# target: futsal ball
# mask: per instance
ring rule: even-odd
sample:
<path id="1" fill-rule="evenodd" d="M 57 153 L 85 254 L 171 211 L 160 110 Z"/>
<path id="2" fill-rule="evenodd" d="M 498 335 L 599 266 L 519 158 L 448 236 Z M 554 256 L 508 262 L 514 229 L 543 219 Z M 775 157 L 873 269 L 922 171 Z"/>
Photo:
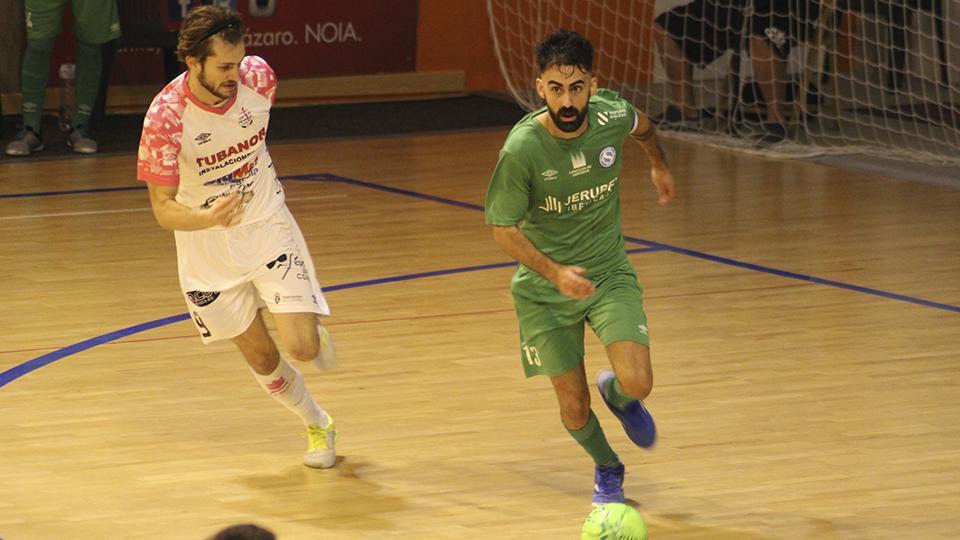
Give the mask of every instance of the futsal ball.
<path id="1" fill-rule="evenodd" d="M 648 531 L 641 515 L 637 510 L 628 505 L 620 503 L 609 503 L 597 507 L 588 515 L 582 527 L 581 540 L 648 540 Z"/>

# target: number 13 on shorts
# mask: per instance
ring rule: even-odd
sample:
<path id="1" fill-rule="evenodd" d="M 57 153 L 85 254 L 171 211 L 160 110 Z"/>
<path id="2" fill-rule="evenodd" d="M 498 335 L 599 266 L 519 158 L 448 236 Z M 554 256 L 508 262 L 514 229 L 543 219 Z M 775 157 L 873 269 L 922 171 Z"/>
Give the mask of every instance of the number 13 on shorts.
<path id="1" fill-rule="evenodd" d="M 537 348 L 533 346 L 522 345 L 522 349 L 526 357 L 527 362 L 531 365 L 541 366 L 542 365 L 540 357 Z"/>

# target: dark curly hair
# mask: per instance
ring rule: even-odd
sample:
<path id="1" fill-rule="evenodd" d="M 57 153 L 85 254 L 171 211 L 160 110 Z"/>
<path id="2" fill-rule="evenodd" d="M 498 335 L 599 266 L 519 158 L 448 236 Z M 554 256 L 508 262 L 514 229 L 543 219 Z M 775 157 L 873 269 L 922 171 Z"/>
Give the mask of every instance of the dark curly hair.
<path id="1" fill-rule="evenodd" d="M 536 48 L 536 56 L 539 69 L 541 73 L 553 66 L 573 66 L 585 72 L 590 72 L 592 68 L 594 51 L 591 42 L 575 31 L 559 29 L 547 36 Z"/>

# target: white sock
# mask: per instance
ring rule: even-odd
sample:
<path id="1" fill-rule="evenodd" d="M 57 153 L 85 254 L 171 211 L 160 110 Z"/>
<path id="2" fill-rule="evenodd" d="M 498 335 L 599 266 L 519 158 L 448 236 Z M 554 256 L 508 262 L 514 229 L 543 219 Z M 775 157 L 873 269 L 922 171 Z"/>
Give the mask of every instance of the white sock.
<path id="1" fill-rule="evenodd" d="M 282 356 L 275 371 L 268 375 L 263 375 L 253 372 L 255 377 L 265 391 L 286 407 L 298 415 L 307 426 L 315 424 L 325 426 L 328 421 L 326 413 L 317 405 L 306 388 L 303 375 Z"/>

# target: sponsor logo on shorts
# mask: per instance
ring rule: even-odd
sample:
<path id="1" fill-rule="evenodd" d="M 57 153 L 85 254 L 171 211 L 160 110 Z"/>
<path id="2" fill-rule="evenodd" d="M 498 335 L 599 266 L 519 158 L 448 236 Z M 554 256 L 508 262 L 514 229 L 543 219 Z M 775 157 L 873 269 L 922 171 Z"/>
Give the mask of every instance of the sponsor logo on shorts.
<path id="1" fill-rule="evenodd" d="M 306 266 L 302 258 L 294 253 L 289 254 L 282 254 L 275 259 L 266 264 L 266 268 L 270 270 L 282 270 L 283 274 L 281 280 L 285 279 L 292 269 L 296 269 L 296 278 L 306 281 L 309 277 L 306 271 Z"/>
<path id="2" fill-rule="evenodd" d="M 287 254 L 282 254 L 272 261 L 268 262 L 266 265 L 267 268 L 272 270 L 275 266 L 282 265 L 288 260 Z"/>
<path id="3" fill-rule="evenodd" d="M 648 335 L 649 333 L 647 325 L 640 324 L 642 325 L 638 325 L 638 327 L 641 333 L 645 335 Z"/>
<path id="4" fill-rule="evenodd" d="M 294 302 L 294 303 L 298 303 L 303 301 L 303 296 L 297 295 L 281 296 L 279 292 L 274 293 L 274 300 L 275 304 Z"/>
<path id="5" fill-rule="evenodd" d="M 201 307 L 208 305 L 215 301 L 221 293 L 218 291 L 214 292 L 194 291 L 190 291 L 185 293 L 192 303 Z"/>

